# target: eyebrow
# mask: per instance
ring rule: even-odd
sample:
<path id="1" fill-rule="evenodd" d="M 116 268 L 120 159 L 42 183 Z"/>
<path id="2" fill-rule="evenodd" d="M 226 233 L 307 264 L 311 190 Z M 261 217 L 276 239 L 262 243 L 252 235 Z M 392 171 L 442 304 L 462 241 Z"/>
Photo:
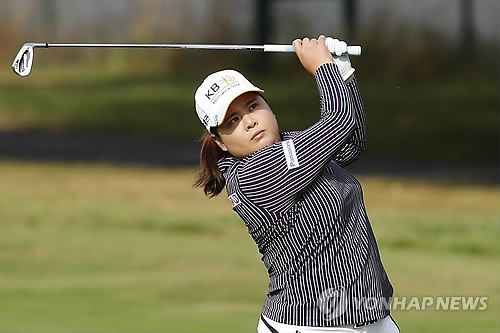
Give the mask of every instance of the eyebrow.
<path id="1" fill-rule="evenodd" d="M 244 105 L 246 106 L 247 107 L 248 107 L 254 102 L 258 99 L 256 98 L 254 98 L 252 99 Z"/>

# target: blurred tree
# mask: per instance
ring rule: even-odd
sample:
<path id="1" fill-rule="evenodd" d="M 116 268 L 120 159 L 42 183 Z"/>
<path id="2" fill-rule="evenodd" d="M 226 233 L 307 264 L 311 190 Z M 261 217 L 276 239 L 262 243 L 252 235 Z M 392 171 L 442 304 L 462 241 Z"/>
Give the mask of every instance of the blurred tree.
<path id="1" fill-rule="evenodd" d="M 2 42 L 2 46 L 4 50 L 7 50 L 11 45 L 16 44 L 13 48 L 17 47 L 18 41 L 15 40 L 20 32 L 16 29 L 14 29 L 14 22 L 11 12 L 12 12 L 11 6 L 12 6 L 9 2 L 5 1 L 6 2 L 0 2 L 0 39 Z M 6 58 L 10 60 L 10 54 L 5 54 L 8 52 L 0 52 L 0 58 L 2 59 Z M 17 32 L 12 33 L 13 30 Z"/>
<path id="2" fill-rule="evenodd" d="M 347 39 L 351 39 L 355 36 L 356 32 L 357 9 L 357 1 L 355 0 L 345 0 L 343 1 L 344 7 L 344 12 L 345 22 L 347 33 Z"/>
<path id="3" fill-rule="evenodd" d="M 42 22 L 42 30 L 44 34 L 47 38 L 55 40 L 57 31 L 57 11 L 56 0 L 40 0 L 40 10 Z"/>
<path id="4" fill-rule="evenodd" d="M 229 23 L 227 13 L 229 6 L 226 0 L 214 0 L 213 10 L 214 26 L 212 38 L 211 38 L 214 43 L 224 43 L 228 38 L 228 31 Z"/>
<path id="5" fill-rule="evenodd" d="M 474 11 L 473 0 L 460 0 L 460 32 L 461 50 L 464 55 L 473 56 L 474 54 L 476 44 L 474 26 Z"/>
<path id="6" fill-rule="evenodd" d="M 256 29 L 255 34 L 255 43 L 258 44 L 270 43 L 270 37 L 272 34 L 272 21 L 271 4 L 272 0 L 257 0 L 256 4 L 255 21 L 255 25 Z M 270 57 L 262 52 L 260 55 L 256 57 L 256 68 L 262 72 L 266 72 L 270 67 Z"/>
<path id="7" fill-rule="evenodd" d="M 269 43 L 269 38 L 271 27 L 271 13 L 270 9 L 272 0 L 257 0 L 256 11 L 256 42 L 259 44 Z"/>

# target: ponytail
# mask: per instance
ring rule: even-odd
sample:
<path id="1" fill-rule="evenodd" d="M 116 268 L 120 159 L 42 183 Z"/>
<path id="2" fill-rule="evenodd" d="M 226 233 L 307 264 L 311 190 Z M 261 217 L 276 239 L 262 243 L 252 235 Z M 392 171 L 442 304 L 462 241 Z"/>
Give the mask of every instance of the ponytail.
<path id="1" fill-rule="evenodd" d="M 203 187 L 203 190 L 206 196 L 213 197 L 217 196 L 224 188 L 225 184 L 225 180 L 217 164 L 220 159 L 229 155 L 229 153 L 222 150 L 212 138 L 209 132 L 205 132 L 200 141 L 202 142 L 202 147 L 200 153 L 200 164 L 197 178 L 194 184 L 195 187 Z"/>

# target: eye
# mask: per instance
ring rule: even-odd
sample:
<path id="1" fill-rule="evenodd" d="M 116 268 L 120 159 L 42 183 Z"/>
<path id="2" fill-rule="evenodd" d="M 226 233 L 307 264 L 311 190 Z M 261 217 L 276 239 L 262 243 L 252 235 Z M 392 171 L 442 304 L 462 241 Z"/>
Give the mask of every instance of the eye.
<path id="1" fill-rule="evenodd" d="M 252 110 L 253 110 L 257 107 L 257 103 L 252 103 L 254 104 L 250 105 L 249 109 Z"/>
<path id="2" fill-rule="evenodd" d="M 232 117 L 229 121 L 230 124 L 232 124 L 236 123 L 239 119 L 236 115 L 235 117 Z"/>

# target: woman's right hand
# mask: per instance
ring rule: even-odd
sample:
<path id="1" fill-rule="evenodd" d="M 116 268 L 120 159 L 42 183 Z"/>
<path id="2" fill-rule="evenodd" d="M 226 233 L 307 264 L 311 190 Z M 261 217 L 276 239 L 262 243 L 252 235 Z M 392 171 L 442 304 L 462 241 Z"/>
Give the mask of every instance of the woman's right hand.
<path id="1" fill-rule="evenodd" d="M 305 69 L 313 75 L 320 66 L 326 63 L 333 63 L 333 58 L 330 52 L 326 46 L 325 41 L 326 37 L 324 35 L 320 35 L 317 39 L 311 39 L 307 38 L 301 39 L 297 39 L 293 41 L 293 46 L 296 53 L 301 63 Z"/>

